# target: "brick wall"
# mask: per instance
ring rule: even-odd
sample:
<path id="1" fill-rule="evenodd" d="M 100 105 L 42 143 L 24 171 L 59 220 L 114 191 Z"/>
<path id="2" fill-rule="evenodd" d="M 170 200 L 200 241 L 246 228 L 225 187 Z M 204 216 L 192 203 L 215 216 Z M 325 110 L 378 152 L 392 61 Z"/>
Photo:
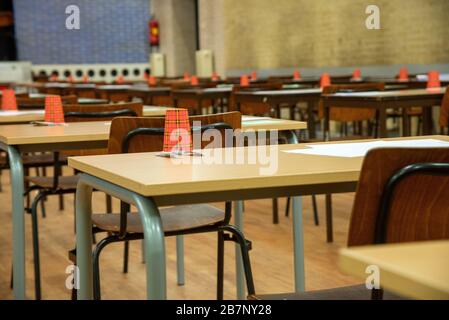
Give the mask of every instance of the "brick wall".
<path id="1" fill-rule="evenodd" d="M 286 68 L 295 66 L 312 68 L 323 67 L 384 65 L 405 64 L 426 64 L 449 63 L 449 1 L 445 0 L 313 0 L 225 0 L 223 9 L 225 20 L 224 24 L 225 62 L 227 70 L 248 68 L 267 69 Z M 365 7 L 371 4 L 376 4 L 380 7 L 381 21 L 381 30 L 368 30 L 365 26 Z"/>
<path id="2" fill-rule="evenodd" d="M 68 64 L 91 63 L 140 63 L 148 61 L 148 22 L 150 14 L 149 0 L 28 0 L 14 0 L 14 5 L 18 54 L 20 60 L 29 60 L 36 64 Z M 77 5 L 80 9 L 80 30 L 66 30 L 65 25 L 66 17 L 65 8 L 69 5 Z"/>

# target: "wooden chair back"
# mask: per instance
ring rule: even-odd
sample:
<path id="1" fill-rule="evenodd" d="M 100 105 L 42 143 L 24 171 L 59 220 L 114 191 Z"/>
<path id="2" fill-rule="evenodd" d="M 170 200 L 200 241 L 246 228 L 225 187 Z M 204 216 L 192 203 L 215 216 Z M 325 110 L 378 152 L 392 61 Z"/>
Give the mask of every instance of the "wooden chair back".
<path id="1" fill-rule="evenodd" d="M 443 97 L 442 104 L 440 109 L 439 124 L 441 132 L 443 135 L 445 133 L 445 129 L 449 129 L 449 86 L 448 86 Z"/>
<path id="2" fill-rule="evenodd" d="M 116 104 L 90 105 L 64 105 L 63 108 L 66 123 L 67 122 L 77 122 L 100 121 L 109 121 L 116 117 L 122 116 L 137 117 L 142 117 L 143 113 L 143 104 L 139 103 L 120 103 Z"/>
<path id="3" fill-rule="evenodd" d="M 131 131 L 141 128 L 150 128 L 154 129 L 153 134 L 140 134 L 133 137 L 128 146 L 126 151 L 131 153 L 142 152 L 149 152 L 162 151 L 163 147 L 165 118 L 161 117 L 142 117 L 138 118 L 120 117 L 113 119 L 111 126 L 108 148 L 108 153 L 113 154 L 122 153 L 123 149 L 122 145 L 125 138 Z M 192 127 L 194 121 L 198 121 L 204 126 L 223 123 L 234 129 L 241 129 L 241 115 L 238 111 L 219 114 L 191 116 L 189 119 Z M 202 146 L 203 148 L 211 142 L 204 142 Z M 221 145 L 224 145 L 224 141 L 221 141 Z M 226 136 L 222 134 L 223 139 Z"/>
<path id="4" fill-rule="evenodd" d="M 66 122 L 82 122 L 105 121 L 110 121 L 119 116 L 137 117 L 141 117 L 143 113 L 143 105 L 140 103 L 120 103 L 118 104 L 94 105 L 69 105 L 63 106 L 63 109 Z M 62 153 L 71 156 L 77 156 L 94 155 L 107 154 L 107 148 L 103 148 L 101 149 L 86 149 L 65 151 Z"/>
<path id="5" fill-rule="evenodd" d="M 449 162 L 449 148 L 385 148 L 371 150 L 364 159 L 353 206 L 348 237 L 348 246 L 358 246 L 384 242 L 389 243 L 443 239 L 449 239 L 449 177 L 448 172 L 444 175 L 429 171 L 415 171 L 401 179 L 394 189 L 386 190 L 387 181 L 400 170 L 407 166 L 426 163 L 443 163 L 447 166 Z M 381 206 L 382 196 L 391 195 L 391 204 L 387 208 Z M 385 235 L 381 241 L 377 239 L 379 228 L 378 223 L 385 228 Z M 388 214 L 388 219 L 380 219 L 384 214 Z"/>
<path id="6" fill-rule="evenodd" d="M 330 120 L 342 122 L 363 121 L 373 119 L 375 116 L 375 110 L 371 109 L 363 108 L 350 108 L 352 107 L 344 108 L 332 108 L 331 106 L 329 117 Z M 362 83 L 360 84 L 351 84 L 331 85 L 323 88 L 323 94 L 331 94 L 336 93 L 340 91 L 346 90 L 355 91 L 383 91 L 385 86 L 384 83 Z M 324 118 L 324 112 L 323 101 L 321 100 L 319 104 L 319 117 L 320 119 Z"/>

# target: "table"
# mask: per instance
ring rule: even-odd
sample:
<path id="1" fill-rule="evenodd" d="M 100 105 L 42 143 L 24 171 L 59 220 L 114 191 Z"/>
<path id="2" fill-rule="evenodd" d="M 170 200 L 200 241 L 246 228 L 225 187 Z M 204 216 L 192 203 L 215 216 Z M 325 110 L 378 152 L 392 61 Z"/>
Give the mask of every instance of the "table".
<path id="1" fill-rule="evenodd" d="M 339 263 L 341 270 L 365 280 L 367 276 L 365 272 L 367 266 L 372 265 L 378 266 L 380 270 L 380 283 L 383 288 L 408 298 L 415 299 L 449 299 L 449 275 L 448 271 L 449 261 L 449 240 L 443 240 L 441 241 L 428 241 L 396 244 L 374 245 L 341 249 L 340 253 Z"/>
<path id="2" fill-rule="evenodd" d="M 154 104 L 154 98 L 157 97 L 163 96 L 164 97 L 169 97 L 171 93 L 171 88 L 169 87 L 144 87 L 146 86 L 138 87 L 137 86 L 129 89 L 128 92 L 130 97 L 136 97 L 142 99 L 145 104 Z"/>
<path id="3" fill-rule="evenodd" d="M 102 85 L 96 87 L 96 92 L 98 93 L 98 97 L 114 102 L 123 101 L 128 101 L 129 99 L 129 94 L 128 90 L 129 90 L 133 87 L 130 85 Z"/>
<path id="4" fill-rule="evenodd" d="M 381 91 L 353 92 L 345 93 L 326 94 L 322 96 L 325 116 L 325 135 L 329 136 L 329 112 L 330 108 L 346 107 L 353 108 L 371 108 L 376 110 L 378 114 L 379 137 L 387 137 L 387 132 L 386 122 L 387 120 L 387 109 L 394 108 L 401 109 L 404 116 L 406 113 L 406 109 L 410 107 L 414 107 L 418 106 L 423 108 L 423 134 L 432 134 L 431 117 L 431 108 L 436 105 L 440 105 L 446 89 L 443 88 L 429 89 L 413 89 L 403 90 Z M 408 123 L 404 120 L 404 132 L 408 132 Z"/>
<path id="5" fill-rule="evenodd" d="M 265 155 L 269 148 L 274 155 L 277 162 L 277 171 L 269 175 L 261 175 L 263 164 L 246 162 L 240 163 L 219 163 L 211 161 L 213 150 L 203 151 L 204 165 L 195 157 L 187 157 L 181 162 L 173 163 L 171 159 L 158 157 L 156 153 L 124 154 L 104 156 L 78 157 L 69 158 L 69 165 L 82 173 L 77 191 L 76 205 L 78 264 L 80 271 L 80 283 L 79 298 L 84 299 L 92 299 L 91 229 L 91 193 L 94 188 L 110 194 L 137 207 L 144 227 L 147 261 L 152 261 L 147 266 L 147 297 L 153 299 L 166 299 L 165 257 L 164 238 L 158 206 L 228 201 L 236 201 L 234 215 L 236 227 L 243 228 L 241 200 L 293 196 L 293 220 L 295 279 L 295 291 L 304 291 L 304 258 L 301 201 L 300 195 L 352 192 L 355 190 L 360 173 L 363 157 L 348 158 L 312 155 L 288 154 L 283 151 L 305 147 L 292 144 L 279 146 L 273 149 L 269 146 L 257 147 L 259 152 Z M 239 291 L 242 285 L 243 277 L 241 269 L 237 268 L 238 298 L 244 298 L 244 293 Z M 255 152 L 256 147 L 228 148 L 229 152 L 250 151 Z M 434 138 L 449 141 L 449 136 L 430 136 Z M 241 263 L 237 258 L 237 267 Z"/>
<path id="6" fill-rule="evenodd" d="M 179 100 L 191 100 L 196 101 L 195 110 L 195 114 L 201 114 L 202 104 L 203 100 L 212 100 L 212 105 L 215 106 L 215 101 L 220 99 L 220 106 L 222 111 L 224 108 L 224 100 L 229 101 L 230 96 L 232 92 L 232 87 L 216 87 L 212 88 L 204 88 L 184 89 L 174 90 L 172 91 L 173 105 L 176 108 Z"/>
<path id="7" fill-rule="evenodd" d="M 110 122 L 98 121 L 100 122 L 81 122 L 71 123 L 61 126 L 34 126 L 29 124 L 13 125 L 4 125 L 0 126 L 0 149 L 7 152 L 10 165 L 10 169 L 12 193 L 13 239 L 13 265 L 14 297 L 17 299 L 25 299 L 25 275 L 24 206 L 23 202 L 24 184 L 23 180 L 24 176 L 23 165 L 21 155 L 24 152 L 36 152 L 70 150 L 83 149 L 99 149 L 107 147 L 109 135 Z M 266 130 L 267 118 L 262 123 L 253 120 L 248 124 L 242 123 L 243 128 L 250 130 Z M 273 125 L 283 126 L 285 129 L 285 124 L 281 123 L 277 119 L 273 119 Z M 295 130 L 305 127 L 305 123 L 301 122 L 297 122 Z"/>
<path id="8" fill-rule="evenodd" d="M 312 88 L 310 89 L 286 90 L 273 90 L 251 91 L 240 91 L 235 93 L 234 96 L 235 102 L 238 110 L 240 110 L 240 105 L 245 102 L 260 103 L 267 103 L 270 107 L 270 115 L 277 117 L 279 117 L 279 108 L 281 104 L 286 104 L 295 105 L 299 102 L 307 102 L 308 108 L 307 107 L 308 119 L 308 126 L 309 138 L 315 138 L 315 130 L 314 111 L 318 109 L 318 105 L 321 95 L 322 89 L 318 88 Z"/>

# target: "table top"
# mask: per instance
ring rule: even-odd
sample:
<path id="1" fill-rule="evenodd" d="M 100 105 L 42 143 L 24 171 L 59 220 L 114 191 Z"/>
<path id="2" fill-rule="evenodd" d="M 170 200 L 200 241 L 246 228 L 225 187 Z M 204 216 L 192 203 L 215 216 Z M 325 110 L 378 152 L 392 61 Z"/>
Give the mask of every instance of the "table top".
<path id="1" fill-rule="evenodd" d="M 116 90 L 120 91 L 124 90 L 128 90 L 132 88 L 134 89 L 134 87 L 130 85 L 103 85 L 95 87 L 99 90 L 113 91 Z"/>
<path id="2" fill-rule="evenodd" d="M 242 91 L 236 92 L 236 95 L 243 96 L 241 95 L 250 96 L 277 96 L 300 95 L 321 94 L 322 90 L 321 88 L 309 88 L 305 89 L 291 89 L 273 90 L 269 90 L 247 91 Z"/>
<path id="3" fill-rule="evenodd" d="M 188 93 L 200 95 L 202 94 L 225 93 L 231 93 L 232 91 L 232 87 L 215 87 L 213 88 L 200 88 L 182 89 L 178 89 L 173 91 L 173 93 Z"/>
<path id="4" fill-rule="evenodd" d="M 135 91 L 152 93 L 167 92 L 171 91 L 171 88 L 169 87 L 157 87 L 139 86 L 134 86 L 129 88 L 130 91 Z"/>
<path id="5" fill-rule="evenodd" d="M 445 86 L 440 88 L 428 89 L 414 89 L 400 90 L 378 91 L 351 92 L 340 92 L 332 94 L 327 94 L 323 95 L 323 98 L 328 99 L 352 99 L 375 100 L 393 99 L 396 100 L 413 98 L 426 97 L 442 97 L 446 90 Z"/>
<path id="6" fill-rule="evenodd" d="M 25 123 L 35 121 L 40 121 L 44 119 L 44 110 L 31 110 L 25 111 L 27 110 L 12 111 L 14 110 L 8 111 L 2 111 L 4 110 L 0 111 L 0 124 L 11 123 Z"/>
<path id="7" fill-rule="evenodd" d="M 306 122 L 283 119 L 280 119 L 268 117 L 262 117 L 250 116 L 242 115 L 242 131 L 248 131 L 255 130 L 253 131 L 273 130 L 277 130 L 281 131 L 288 130 L 296 130 L 307 129 L 307 124 Z"/>
<path id="8" fill-rule="evenodd" d="M 168 196 L 199 193 L 210 193 L 224 191 L 232 191 L 254 189 L 316 185 L 338 183 L 350 183 L 358 181 L 362 163 L 363 157 L 348 158 L 306 154 L 288 153 L 283 151 L 308 147 L 303 145 L 281 145 L 271 146 L 252 147 L 220 149 L 221 153 L 214 159 L 214 149 L 202 150 L 203 157 L 183 157 L 182 161 L 161 157 L 154 153 L 125 154 L 79 157 L 69 158 L 69 166 L 81 171 L 118 185 L 145 196 Z M 276 165 L 277 170 L 265 175 L 265 170 L 269 166 L 268 162 L 258 161 L 251 162 L 248 151 L 262 155 L 271 155 L 272 164 Z M 226 156 L 232 158 L 232 153 L 243 154 L 243 162 L 224 161 Z M 439 139 L 448 141 L 449 137 L 435 136 Z M 409 140 L 414 138 L 404 138 Z"/>
<path id="9" fill-rule="evenodd" d="M 26 145 L 56 143 L 61 143 L 89 141 L 106 141 L 109 137 L 110 122 L 102 121 L 96 121 L 94 122 L 80 122 L 66 123 L 62 125 L 48 126 L 38 126 L 31 124 L 7 124 L 0 126 L 0 142 L 10 145 Z M 247 120 L 242 120 L 242 130 L 262 131 L 271 130 L 297 130 L 306 128 L 306 122 L 266 118 L 255 119 L 255 117 L 250 117 L 253 119 Z M 38 121 L 42 120 L 43 114 L 35 113 L 36 119 L 30 121 Z M 25 114 L 21 115 L 9 115 L 6 117 L 25 117 Z M 27 113 L 28 118 L 34 116 Z M 17 111 L 22 114 L 25 111 Z M 2 121 L 6 124 L 6 119 Z M 0 124 L 2 119 L 0 115 Z M 12 122 L 20 122 L 18 121 L 9 121 Z"/>
<path id="10" fill-rule="evenodd" d="M 380 270 L 380 284 L 383 288 L 396 293 L 402 296 L 414 299 L 449 299 L 449 274 L 448 270 L 449 262 L 449 240 L 442 241 L 431 241 L 395 244 L 374 245 L 341 249 L 339 263 L 342 270 L 363 279 L 367 278 L 366 267 L 370 265 L 377 265 Z"/>
<path id="11" fill-rule="evenodd" d="M 145 105 L 143 108 L 143 116 L 150 117 L 161 117 L 165 116 L 167 110 L 174 110 L 178 109 L 173 107 L 155 106 L 151 106 Z"/>

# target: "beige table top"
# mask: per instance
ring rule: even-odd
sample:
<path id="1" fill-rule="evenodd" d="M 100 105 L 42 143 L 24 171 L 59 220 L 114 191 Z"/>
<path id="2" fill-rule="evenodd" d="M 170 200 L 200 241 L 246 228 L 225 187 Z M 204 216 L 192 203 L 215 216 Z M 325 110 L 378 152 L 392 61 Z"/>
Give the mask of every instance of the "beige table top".
<path id="1" fill-rule="evenodd" d="M 28 111 L 22 110 L 17 111 L 10 111 L 6 112 L 4 111 L 0 111 L 0 123 L 16 123 L 21 122 L 25 123 L 35 121 L 42 121 L 44 118 L 44 110 L 32 110 Z M 166 111 L 169 110 L 176 109 L 171 107 L 151 106 L 143 106 L 143 115 L 148 117 L 152 116 L 154 117 L 161 116 L 165 116 Z"/>
<path id="2" fill-rule="evenodd" d="M 283 150 L 307 147 L 298 145 L 281 145 L 268 152 L 267 147 L 259 147 L 258 154 L 267 155 L 271 152 L 275 156 L 271 161 L 277 161 L 277 171 L 270 175 L 261 175 L 263 168 L 267 168 L 268 164 L 255 161 L 251 165 L 248 161 L 247 151 L 251 148 L 229 148 L 230 152 L 237 153 L 243 151 L 244 157 L 242 163 L 214 163 L 206 165 L 200 162 L 212 162 L 211 150 L 203 150 L 203 157 L 183 157 L 183 163 L 177 163 L 170 159 L 161 157 L 154 153 L 125 154 L 81 157 L 74 157 L 69 159 L 69 166 L 146 196 L 163 196 L 180 194 L 222 191 L 238 191 L 242 192 L 246 189 L 271 188 L 295 186 L 305 186 L 338 183 L 349 183 L 358 181 L 363 157 L 350 158 L 286 153 Z M 449 137 L 439 136 L 428 136 L 437 139 L 449 141 Z"/>
<path id="3" fill-rule="evenodd" d="M 173 110 L 178 109 L 173 107 L 155 106 L 147 106 L 147 105 L 143 107 L 143 116 L 150 117 L 161 117 L 165 116 L 166 111 L 169 110 Z"/>
<path id="4" fill-rule="evenodd" d="M 37 126 L 30 124 L 7 124 L 0 126 L 0 141 L 9 145 L 20 145 L 46 143 L 57 143 L 87 141 L 95 141 L 108 140 L 109 136 L 110 122 L 97 121 L 95 122 L 85 122 L 67 123 L 63 125 L 51 126 Z M 259 121 L 242 121 L 242 126 L 243 130 L 253 130 L 257 131 L 264 130 L 293 130 L 306 128 L 306 123 L 297 121 L 274 119 L 263 119 Z M 36 121 L 42 120 L 42 118 L 32 120 Z"/>
<path id="5" fill-rule="evenodd" d="M 380 270 L 380 285 L 384 288 L 405 297 L 416 299 L 449 299 L 449 241 L 432 241 L 408 243 L 366 246 L 341 249 L 339 263 L 342 270 L 365 280 L 368 274 L 365 271 L 367 266 L 372 265 L 377 265 Z"/>
<path id="6" fill-rule="evenodd" d="M 30 110 L 28 111 L 0 111 L 0 124 L 11 123 L 25 123 L 35 121 L 40 121 L 44 119 L 44 110 Z"/>
<path id="7" fill-rule="evenodd" d="M 438 94 L 441 95 L 445 93 L 447 87 L 437 87 L 439 88 L 425 89 L 412 89 L 400 90 L 378 91 L 351 92 L 338 92 L 333 94 L 323 95 L 326 97 L 364 98 L 378 98 L 405 97 L 426 96 L 430 96 Z"/>

